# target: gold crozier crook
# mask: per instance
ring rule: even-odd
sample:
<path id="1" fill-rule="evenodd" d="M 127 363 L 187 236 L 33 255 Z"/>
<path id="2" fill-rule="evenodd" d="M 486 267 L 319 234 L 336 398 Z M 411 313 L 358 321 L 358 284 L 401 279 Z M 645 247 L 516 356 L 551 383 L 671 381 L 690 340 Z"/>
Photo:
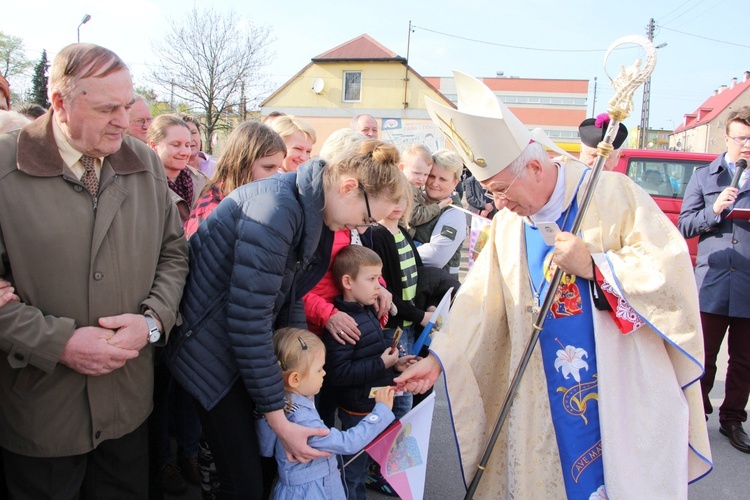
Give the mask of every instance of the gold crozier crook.
<path id="1" fill-rule="evenodd" d="M 447 127 L 450 133 L 446 132 L 441 126 L 440 128 L 441 132 L 449 138 L 453 144 L 461 148 L 470 162 L 484 169 L 487 165 L 485 160 L 481 158 L 475 158 L 473 152 L 466 141 L 459 135 L 455 129 L 453 119 L 451 118 L 449 123 L 444 120 L 438 113 L 436 115 L 439 121 Z"/>

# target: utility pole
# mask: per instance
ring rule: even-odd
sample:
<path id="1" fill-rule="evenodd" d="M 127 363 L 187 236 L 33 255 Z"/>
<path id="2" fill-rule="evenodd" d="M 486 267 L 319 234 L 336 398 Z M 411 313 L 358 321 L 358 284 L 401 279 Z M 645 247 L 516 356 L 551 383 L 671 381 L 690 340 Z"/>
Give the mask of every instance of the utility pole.
<path id="1" fill-rule="evenodd" d="M 410 41 L 410 36 L 412 32 L 412 24 L 409 20 L 409 24 L 407 40 L 407 51 L 405 67 L 404 90 L 404 94 L 403 105 L 404 109 L 407 109 L 409 105 L 407 98 L 408 92 L 409 70 L 409 63 Z"/>
<path id="2" fill-rule="evenodd" d="M 593 101 L 592 110 L 592 115 L 590 116 L 596 117 L 596 107 L 597 87 L 597 77 L 594 77 Z"/>
<path id="3" fill-rule="evenodd" d="M 651 79 L 650 74 L 644 85 L 643 94 L 643 99 L 639 135 L 639 149 L 646 149 L 649 123 L 650 93 L 650 87 Z M 647 27 L 647 36 L 649 40 L 653 42 L 655 22 L 653 18 L 651 18 Z"/>

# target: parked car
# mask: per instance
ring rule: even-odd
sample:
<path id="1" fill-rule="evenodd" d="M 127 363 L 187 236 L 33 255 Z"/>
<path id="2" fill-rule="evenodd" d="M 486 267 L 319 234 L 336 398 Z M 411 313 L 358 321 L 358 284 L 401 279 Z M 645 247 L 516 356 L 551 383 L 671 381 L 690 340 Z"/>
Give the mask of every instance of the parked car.
<path id="1" fill-rule="evenodd" d="M 663 150 L 646 150 L 624 149 L 614 170 L 627 175 L 651 195 L 661 209 L 676 226 L 681 209 L 683 197 L 689 181 L 695 169 L 709 164 L 716 158 L 717 154 L 698 153 Z M 687 240 L 691 258 L 694 265 L 697 252 L 698 237 Z"/>

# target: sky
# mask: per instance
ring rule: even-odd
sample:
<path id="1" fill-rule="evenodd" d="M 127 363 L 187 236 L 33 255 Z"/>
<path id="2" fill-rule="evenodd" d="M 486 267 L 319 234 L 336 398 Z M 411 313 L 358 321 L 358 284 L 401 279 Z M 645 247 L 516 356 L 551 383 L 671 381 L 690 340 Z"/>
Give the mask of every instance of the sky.
<path id="1" fill-rule="evenodd" d="M 148 81 L 149 68 L 159 64 L 153 53 L 153 43 L 164 39 L 170 20 L 182 17 L 193 7 L 212 7 L 221 12 L 233 11 L 238 23 L 247 20 L 272 29 L 271 62 L 263 71 L 279 87 L 321 53 L 365 33 L 399 55 L 408 58 L 410 66 L 422 76 L 450 76 L 453 68 L 479 77 L 493 77 L 498 72 L 524 78 L 562 78 L 590 80 L 588 115 L 604 112 L 613 93 L 603 65 L 606 49 L 619 37 L 634 34 L 645 35 L 650 17 L 655 19 L 654 45 L 668 44 L 658 51 L 657 65 L 651 79 L 650 128 L 674 129 L 721 85 L 728 85 L 734 76 L 741 82 L 745 71 L 750 69 L 750 44 L 743 36 L 747 31 L 732 21 L 747 18 L 747 0 L 632 0 L 628 2 L 605 0 L 409 0 L 369 2 L 345 2 L 329 0 L 288 0 L 276 2 L 252 0 L 181 1 L 177 0 L 130 0 L 123 2 L 80 0 L 13 0 L 4 3 L 0 25 L 1 32 L 22 38 L 28 58 L 36 62 L 44 48 L 51 59 L 60 48 L 76 41 L 77 28 L 85 13 L 92 19 L 80 28 L 81 41 L 99 44 L 115 51 L 130 66 L 136 85 L 155 86 Z M 636 48 L 616 51 L 607 68 L 613 76 L 621 65 L 631 65 L 640 54 Z M 634 110 L 624 123 L 630 128 L 639 124 L 643 97 L 640 89 L 635 96 Z M 592 109 L 596 76 L 596 110 Z M 409 22 L 413 28 L 409 42 Z"/>

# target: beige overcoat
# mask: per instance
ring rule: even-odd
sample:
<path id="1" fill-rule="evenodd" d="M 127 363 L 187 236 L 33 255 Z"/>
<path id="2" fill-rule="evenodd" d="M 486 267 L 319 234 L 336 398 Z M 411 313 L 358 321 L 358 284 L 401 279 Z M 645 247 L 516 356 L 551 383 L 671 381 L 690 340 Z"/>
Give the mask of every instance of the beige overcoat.
<path id="1" fill-rule="evenodd" d="M 0 309 L 0 446 L 13 452 L 30 456 L 51 457 L 87 453 L 104 440 L 122 437 L 143 423 L 151 411 L 153 382 L 153 346 L 142 348 L 140 355 L 112 373 L 96 377 L 82 375 L 57 362 L 75 327 L 95 325 L 100 317 L 151 310 L 160 318 L 166 332 L 174 325 L 187 271 L 187 246 L 176 207 L 171 200 L 163 168 L 155 153 L 139 141 L 126 136 L 120 151 L 103 159 L 98 206 L 94 212 L 92 198 L 61 158 L 53 138 L 52 111 L 15 133 L 0 135 L 0 276 L 11 281 L 22 301 L 10 303 Z"/>

